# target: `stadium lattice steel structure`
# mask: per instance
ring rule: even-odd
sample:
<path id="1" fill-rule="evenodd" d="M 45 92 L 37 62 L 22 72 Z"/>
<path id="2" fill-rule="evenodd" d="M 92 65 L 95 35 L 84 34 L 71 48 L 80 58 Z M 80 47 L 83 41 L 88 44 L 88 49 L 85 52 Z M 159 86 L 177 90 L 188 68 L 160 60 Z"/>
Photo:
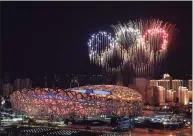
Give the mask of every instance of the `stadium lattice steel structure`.
<path id="1" fill-rule="evenodd" d="M 36 116 L 37 115 L 53 115 L 59 117 L 64 117 L 72 113 L 79 117 L 84 116 L 108 115 L 114 113 L 120 115 L 131 115 L 140 113 L 141 106 L 142 96 L 136 91 L 132 89 L 125 87 L 113 85 L 91 85 L 89 86 L 85 86 L 63 90 L 61 89 L 34 89 L 26 90 L 28 89 L 19 90 L 13 93 L 10 97 L 12 104 L 13 110 L 17 112 L 24 111 L 28 115 Z"/>

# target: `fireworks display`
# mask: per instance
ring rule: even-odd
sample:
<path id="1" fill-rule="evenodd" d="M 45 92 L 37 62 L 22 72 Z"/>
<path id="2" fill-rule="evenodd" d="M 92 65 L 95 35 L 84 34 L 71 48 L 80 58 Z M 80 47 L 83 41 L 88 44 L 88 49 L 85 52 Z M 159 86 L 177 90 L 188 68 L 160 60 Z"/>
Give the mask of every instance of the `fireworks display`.
<path id="1" fill-rule="evenodd" d="M 172 40 L 174 27 L 173 25 L 166 23 L 160 20 L 155 20 L 146 20 L 130 21 L 126 24 L 111 25 L 115 33 L 114 33 L 113 37 L 111 34 L 107 34 L 107 32 L 99 32 L 97 35 L 93 34 L 89 40 L 88 47 L 89 45 L 89 54 L 91 62 L 92 62 L 106 69 L 107 72 L 120 72 L 126 67 L 136 76 L 152 77 L 155 76 L 155 73 L 160 71 L 161 66 L 163 60 L 166 55 L 168 47 Z"/>
<path id="2" fill-rule="evenodd" d="M 94 34 L 90 37 L 93 37 L 89 40 L 88 44 L 89 48 L 89 56 L 91 61 L 100 66 L 105 67 L 106 61 L 108 61 L 109 57 L 112 53 L 111 50 L 113 47 L 112 45 L 114 40 L 111 35 L 112 34 L 108 34 L 105 32 L 100 32 L 96 34 Z"/>

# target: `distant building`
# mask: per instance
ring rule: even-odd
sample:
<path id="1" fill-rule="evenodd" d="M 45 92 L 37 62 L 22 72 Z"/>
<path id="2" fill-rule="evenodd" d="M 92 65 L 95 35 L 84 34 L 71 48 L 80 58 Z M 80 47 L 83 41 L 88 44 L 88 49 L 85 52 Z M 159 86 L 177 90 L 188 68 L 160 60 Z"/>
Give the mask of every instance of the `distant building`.
<path id="1" fill-rule="evenodd" d="M 164 93 L 165 89 L 163 87 L 159 86 L 153 86 L 149 88 L 147 92 L 147 103 L 151 104 L 152 105 L 160 105 L 165 104 L 165 100 L 163 96 L 164 96 Z"/>
<path id="2" fill-rule="evenodd" d="M 135 80 L 135 84 L 138 89 L 139 92 L 142 96 L 143 102 L 146 102 L 147 100 L 147 90 L 149 87 L 149 80 L 148 80 L 145 78 L 136 78 Z"/>
<path id="3" fill-rule="evenodd" d="M 188 103 L 186 102 L 192 101 L 192 80 L 172 80 L 172 77 L 168 74 L 164 74 L 162 79 L 160 80 L 149 80 L 149 85 L 145 85 L 149 87 L 145 90 L 144 89 L 145 83 L 147 83 L 146 81 L 142 82 L 142 79 L 135 80 L 137 81 L 136 87 L 137 86 L 139 89 L 139 91 L 142 95 L 144 100 L 147 100 L 144 102 L 149 102 L 153 103 L 152 100 L 152 96 L 154 96 L 154 100 L 155 99 L 163 98 L 163 102 L 167 103 L 170 102 L 180 102 L 180 103 L 185 105 Z M 157 90 L 159 87 L 163 87 L 163 93 L 159 91 L 158 90 L 156 95 L 156 87 L 158 87 Z M 155 98 L 156 97 L 158 97 L 159 95 L 159 98 Z M 160 95 L 163 95 L 163 97 L 161 96 Z M 159 100 L 157 100 L 158 103 Z M 154 95 L 153 93 L 154 91 Z"/>
<path id="4" fill-rule="evenodd" d="M 150 87 L 156 86 L 160 86 L 164 87 L 164 96 L 163 97 L 165 101 L 167 101 L 171 98 L 171 88 L 172 84 L 171 86 L 172 82 L 171 81 L 172 77 L 168 74 L 163 74 L 163 76 L 161 80 L 150 80 Z M 170 95 L 170 98 L 169 97 L 168 95 Z M 170 90 L 170 92 L 167 91 Z"/>
<path id="5" fill-rule="evenodd" d="M 192 90 L 193 92 L 192 87 L 192 80 L 188 80 L 188 92 L 189 98 L 189 102 L 192 102 Z"/>
<path id="6" fill-rule="evenodd" d="M 171 84 L 170 80 L 166 79 L 161 79 L 163 80 L 158 80 L 158 86 L 161 86 L 165 88 L 164 96 L 163 96 L 166 101 L 167 101 L 168 95 L 167 97 L 168 93 L 168 89 L 169 91 L 171 89 L 171 85 L 170 82 Z"/>
<path id="7" fill-rule="evenodd" d="M 25 79 L 21 79 L 17 78 L 19 79 L 14 80 L 14 90 L 23 89 L 25 88 L 26 89 L 32 88 L 32 83 L 31 79 L 27 78 Z"/>
<path id="8" fill-rule="evenodd" d="M 174 91 L 174 99 L 179 98 L 179 91 L 178 93 L 179 89 L 179 86 L 182 86 L 183 84 L 183 80 L 172 80 L 172 91 Z"/>
<path id="9" fill-rule="evenodd" d="M 101 75 L 93 75 L 89 77 L 89 79 L 88 83 L 93 84 L 91 85 L 102 84 L 103 82 L 103 76 Z M 80 79 L 79 76 L 78 78 Z M 80 83 L 80 80 L 79 81 Z"/>
<path id="10" fill-rule="evenodd" d="M 13 85 L 9 83 L 5 83 L 4 85 L 3 83 L 3 96 L 6 98 L 10 97 L 9 96 L 13 91 Z"/>
<path id="11" fill-rule="evenodd" d="M 164 79 L 160 80 L 150 80 L 150 86 L 162 86 L 167 90 L 171 89 L 171 85 L 170 80 Z"/>
<path id="12" fill-rule="evenodd" d="M 19 79 L 14 80 L 14 90 L 22 89 L 21 88 L 21 79 L 17 78 Z"/>
<path id="13" fill-rule="evenodd" d="M 188 90 L 191 91 L 192 91 L 192 80 L 188 80 Z"/>
<path id="14" fill-rule="evenodd" d="M 76 87 L 80 87 L 79 86 L 78 78 L 76 77 L 72 79 L 71 78 L 70 84 L 70 88 Z"/>
<path id="15" fill-rule="evenodd" d="M 150 88 L 153 87 L 162 87 L 162 90 L 164 87 L 163 94 L 164 103 L 168 100 L 168 96 L 166 95 L 168 95 L 168 91 L 166 90 L 170 90 L 170 85 L 171 87 L 170 82 L 170 80 L 169 80 L 165 78 L 166 79 L 158 80 L 150 80 L 150 86 L 149 84 Z"/>
<path id="16" fill-rule="evenodd" d="M 184 105 L 187 105 L 189 101 L 188 90 L 188 88 L 187 87 L 179 86 L 179 90 L 178 88 L 179 92 L 178 90 L 179 95 L 178 93 L 179 98 L 178 96 L 179 100 L 179 104 L 180 103 Z"/>
<path id="17" fill-rule="evenodd" d="M 166 73 L 165 75 L 164 73 L 162 78 L 166 80 L 171 80 L 172 79 L 170 75 Z"/>
<path id="18" fill-rule="evenodd" d="M 68 80 L 75 79 L 78 80 L 79 85 L 82 86 L 90 84 L 94 85 L 103 84 L 105 79 L 105 77 L 101 75 L 96 75 L 98 74 L 94 75 L 78 75 L 74 78 L 74 77 Z"/>
<path id="19" fill-rule="evenodd" d="M 47 77 L 44 77 L 44 87 L 47 88 L 48 86 L 48 82 Z"/>
<path id="20" fill-rule="evenodd" d="M 167 98 L 166 96 L 166 102 L 174 102 L 174 91 L 171 90 L 173 89 L 166 90 L 167 92 L 166 91 L 167 95 L 166 93 Z"/>
<path id="21" fill-rule="evenodd" d="M 28 78 L 24 79 L 22 79 L 21 82 L 21 87 L 23 90 L 23 88 L 27 89 L 32 88 L 32 81 Z"/>
<path id="22" fill-rule="evenodd" d="M 158 80 L 158 86 L 162 86 L 163 87 L 167 90 L 171 89 L 170 80 L 164 79 L 162 80 Z"/>
<path id="23" fill-rule="evenodd" d="M 0 91 L 2 89 L 3 85 L 3 80 L 4 79 L 0 78 Z"/>
<path id="24" fill-rule="evenodd" d="M 158 86 L 158 80 L 150 80 L 150 87 L 157 86 Z"/>
<path id="25" fill-rule="evenodd" d="M 188 91 L 189 101 L 190 102 L 192 102 L 192 91 Z"/>
<path id="26" fill-rule="evenodd" d="M 59 88 L 60 86 L 60 76 L 55 74 L 54 77 L 53 88 Z"/>
<path id="27" fill-rule="evenodd" d="M 20 85 L 20 89 L 26 88 L 25 87 L 25 79 L 21 79 L 20 82 L 21 80 Z"/>

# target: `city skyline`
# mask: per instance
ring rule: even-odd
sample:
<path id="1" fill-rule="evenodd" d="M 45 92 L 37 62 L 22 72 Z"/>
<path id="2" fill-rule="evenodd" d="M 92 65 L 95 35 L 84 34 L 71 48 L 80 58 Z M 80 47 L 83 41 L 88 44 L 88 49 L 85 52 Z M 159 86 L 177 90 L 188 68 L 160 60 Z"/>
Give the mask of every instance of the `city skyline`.
<path id="1" fill-rule="evenodd" d="M 3 62 L 3 73 L 9 73 L 9 75 L 18 77 L 25 76 L 23 77 L 44 76 L 56 73 L 60 75 L 66 73 L 89 74 L 100 73 L 100 69 L 95 66 L 90 64 L 88 55 L 87 40 L 91 34 L 101 30 L 110 31 L 109 25 L 117 23 L 119 21 L 123 23 L 131 19 L 135 20 L 141 18 L 153 18 L 155 17 L 173 24 L 175 24 L 178 30 L 174 44 L 168 50 L 167 66 L 164 67 L 163 72 L 166 72 L 170 74 L 175 78 L 182 78 L 187 74 L 192 76 L 191 53 L 191 36 L 192 38 L 191 30 L 192 24 L 190 19 L 191 17 L 191 6 L 190 2 L 123 2 L 118 4 L 115 2 L 110 3 L 105 1 L 101 6 L 100 2 L 85 2 L 77 3 L 69 2 L 59 3 L 55 2 L 45 3 L 28 3 L 22 2 L 16 3 L 2 3 L 2 24 Z M 123 7 L 121 9 L 115 10 L 117 6 Z M 140 11 L 136 10 L 136 7 L 140 8 Z M 100 10 L 97 9 L 100 5 Z"/>

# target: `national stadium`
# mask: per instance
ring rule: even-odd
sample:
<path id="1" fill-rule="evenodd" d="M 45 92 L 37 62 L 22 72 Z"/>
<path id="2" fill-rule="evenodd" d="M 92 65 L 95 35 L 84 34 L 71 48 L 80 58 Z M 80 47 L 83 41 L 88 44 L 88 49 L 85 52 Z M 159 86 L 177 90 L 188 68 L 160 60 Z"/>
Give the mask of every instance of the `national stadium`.
<path id="1" fill-rule="evenodd" d="M 27 115 L 32 116 L 38 116 L 42 115 L 49 116 L 51 115 L 57 117 L 65 117 L 73 113 L 75 116 L 80 117 L 86 116 L 87 117 L 91 117 L 104 115 L 108 116 L 113 113 L 117 115 L 124 116 L 137 115 L 140 113 L 142 102 L 142 98 L 141 94 L 134 90 L 130 88 L 121 86 L 113 85 L 90 85 L 84 86 L 74 88 L 64 89 L 66 90 L 60 89 L 50 89 L 46 88 L 38 89 L 25 89 L 19 90 L 13 93 L 10 98 L 14 112 L 23 112 Z"/>

